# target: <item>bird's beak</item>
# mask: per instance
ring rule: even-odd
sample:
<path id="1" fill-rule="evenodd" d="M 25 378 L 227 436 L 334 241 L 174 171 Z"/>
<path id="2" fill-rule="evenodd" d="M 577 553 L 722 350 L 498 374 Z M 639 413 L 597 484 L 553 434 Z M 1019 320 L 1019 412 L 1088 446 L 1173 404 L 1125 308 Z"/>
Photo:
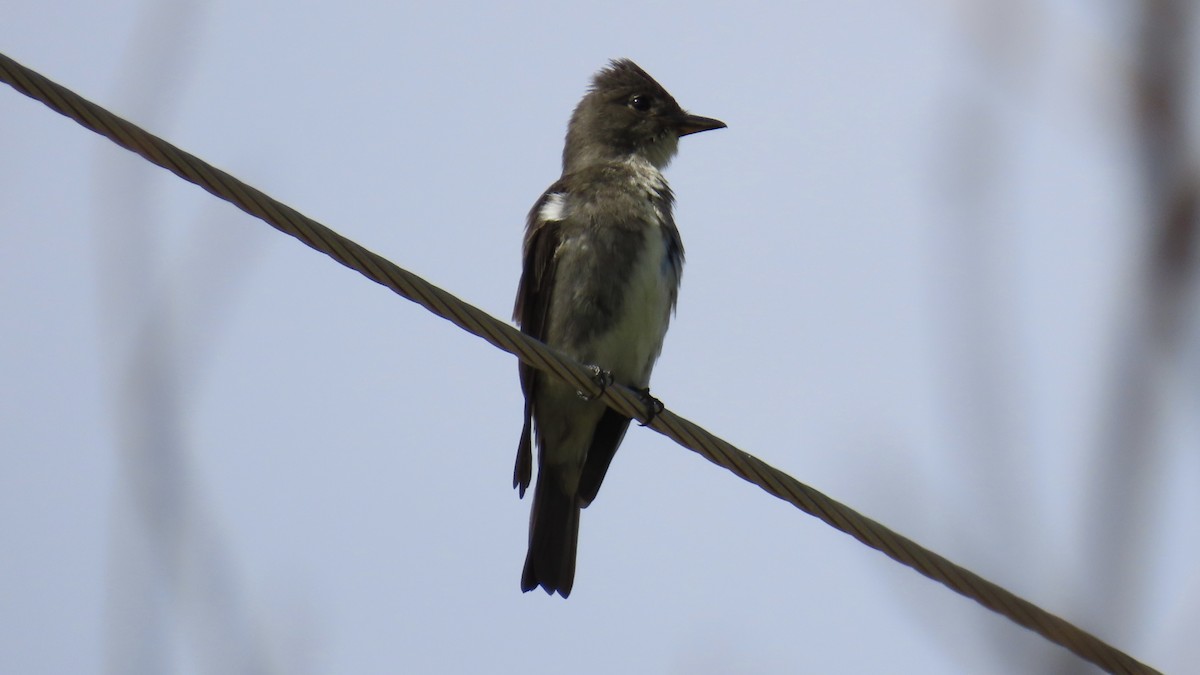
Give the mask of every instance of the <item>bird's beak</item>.
<path id="1" fill-rule="evenodd" d="M 678 132 L 680 137 L 704 131 L 728 127 L 725 123 L 719 120 L 690 114 L 686 114 L 678 121 Z"/>

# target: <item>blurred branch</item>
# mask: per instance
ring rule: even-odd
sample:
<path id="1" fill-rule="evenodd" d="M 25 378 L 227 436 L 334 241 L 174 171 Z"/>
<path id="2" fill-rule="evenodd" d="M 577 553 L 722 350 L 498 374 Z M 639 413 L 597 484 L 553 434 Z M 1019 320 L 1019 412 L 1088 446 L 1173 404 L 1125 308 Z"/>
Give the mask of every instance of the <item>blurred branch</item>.
<path id="1" fill-rule="evenodd" d="M 196 264 L 173 267 L 173 278 L 151 262 L 162 257 L 154 248 L 161 239 L 163 221 L 152 213 L 152 200 L 138 167 L 120 166 L 97 170 L 98 288 L 103 309 L 101 330 L 115 369 L 110 373 L 118 432 L 118 486 L 109 561 L 106 671 L 133 675 L 171 672 L 179 662 L 172 646 L 182 643 L 199 673 L 267 673 L 268 666 L 219 538 L 214 532 L 195 489 L 194 470 L 188 459 L 182 421 L 185 416 L 187 380 L 181 373 L 181 336 L 211 338 L 213 330 L 180 331 L 183 312 L 174 291 L 180 277 L 205 275 L 212 267 L 212 248 L 222 242 L 209 236 L 188 251 L 210 254 Z M 181 85 L 202 6 L 189 0 L 145 5 L 122 69 L 121 94 L 145 118 L 163 118 Z M 222 281 L 228 280 L 230 267 L 247 259 L 222 250 Z M 229 287 L 210 283 L 201 286 L 210 296 Z"/>
<path id="2" fill-rule="evenodd" d="M 1164 375 L 1169 364 L 1183 360 L 1181 334 L 1188 306 L 1187 289 L 1195 289 L 1197 209 L 1197 172 L 1187 115 L 1190 78 L 1191 39 L 1195 12 L 1193 0 L 1145 0 L 1138 6 L 1134 77 L 1130 90 L 1135 141 L 1143 200 L 1145 248 L 1135 276 L 1110 377 L 1093 461 L 1095 479 L 1087 508 L 1095 586 L 1108 592 L 1092 596 L 1087 614 L 1110 625 L 1144 625 L 1141 598 L 1149 570 L 1147 524 L 1153 521 L 1159 496 L 1156 479 L 1166 460 L 1161 437 L 1166 396 Z"/>
<path id="3" fill-rule="evenodd" d="M 1003 191 L 1015 134 L 989 94 L 997 89 L 1018 99 L 1029 74 L 1031 24 L 1038 18 L 1024 0 L 983 0 L 959 6 L 966 50 L 965 71 L 972 76 L 958 81 L 946 94 L 943 184 L 950 217 L 942 235 L 947 243 L 941 267 L 949 271 L 937 288 L 944 299 L 944 319 L 948 328 L 944 355 L 947 372 L 947 415 L 957 448 L 944 459 L 972 496 L 971 510 L 946 523 L 953 536 L 998 566 L 1030 573 L 1032 561 L 1022 554 L 1022 547 L 996 547 L 996 541 L 1031 543 L 1041 532 L 1031 502 L 1013 499 L 1012 486 L 1025 484 L 1028 461 L 1020 452 L 1024 411 L 1020 409 L 1019 352 L 1008 305 L 1007 257 L 1004 253 L 1004 203 L 1012 197 Z M 982 620 L 972 627 L 971 635 L 1022 672 L 1040 664 L 1046 653 L 1058 653 L 1022 640 L 1010 630 Z M 989 524 L 983 532 L 977 525 L 981 521 Z"/>

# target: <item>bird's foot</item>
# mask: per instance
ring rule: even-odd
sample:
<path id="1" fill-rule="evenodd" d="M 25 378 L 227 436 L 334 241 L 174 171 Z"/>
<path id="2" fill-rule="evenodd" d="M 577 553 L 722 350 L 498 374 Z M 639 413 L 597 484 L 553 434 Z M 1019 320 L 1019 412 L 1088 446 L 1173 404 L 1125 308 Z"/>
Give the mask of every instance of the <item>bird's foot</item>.
<path id="1" fill-rule="evenodd" d="M 582 399 L 586 401 L 595 400 L 601 398 L 609 386 L 613 384 L 614 380 L 612 373 L 595 365 L 590 365 L 586 367 L 591 372 L 590 376 L 592 380 L 600 389 L 598 393 L 594 395 L 589 395 L 582 391 L 577 391 L 577 395 Z"/>
<path id="2" fill-rule="evenodd" d="M 647 410 L 645 421 L 639 420 L 639 425 L 643 427 L 649 426 L 653 421 L 665 408 L 662 401 L 652 396 L 648 387 L 635 389 L 639 396 L 642 402 L 646 404 Z"/>

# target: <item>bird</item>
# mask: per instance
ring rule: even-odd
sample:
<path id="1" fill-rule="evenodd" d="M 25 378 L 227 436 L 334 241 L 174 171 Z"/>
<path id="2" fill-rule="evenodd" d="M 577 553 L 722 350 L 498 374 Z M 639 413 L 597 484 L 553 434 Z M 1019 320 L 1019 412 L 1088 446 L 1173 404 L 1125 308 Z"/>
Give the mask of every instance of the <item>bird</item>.
<path id="1" fill-rule="evenodd" d="M 523 263 L 513 316 L 521 331 L 592 368 L 602 389 L 612 380 L 641 391 L 646 400 L 661 406 L 649 393 L 649 380 L 676 304 L 684 259 L 684 248 L 673 218 L 674 195 L 661 172 L 676 154 L 680 137 L 728 126 L 723 121 L 687 113 L 663 86 L 630 59 L 614 59 L 593 75 L 591 85 L 574 110 L 566 130 L 561 177 L 542 194 L 528 214 L 523 242 Z M 513 485 L 523 499 L 532 477 L 532 438 L 536 438 L 538 471 L 530 517 L 528 549 L 520 583 L 524 593 L 541 586 L 548 594 L 568 598 L 574 583 L 580 511 L 594 500 L 631 419 L 560 380 L 522 363 L 518 369 L 524 401 L 524 421 L 518 446 Z"/>

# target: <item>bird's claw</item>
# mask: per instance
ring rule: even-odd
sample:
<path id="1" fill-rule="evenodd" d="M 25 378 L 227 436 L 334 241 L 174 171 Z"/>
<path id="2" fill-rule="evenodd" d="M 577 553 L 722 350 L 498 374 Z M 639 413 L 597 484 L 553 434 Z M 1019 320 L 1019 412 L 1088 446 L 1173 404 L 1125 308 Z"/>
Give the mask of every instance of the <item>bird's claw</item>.
<path id="1" fill-rule="evenodd" d="M 590 365 L 586 367 L 590 372 L 590 376 L 592 380 L 600 389 L 598 393 L 594 395 L 589 395 L 582 391 L 577 391 L 577 395 L 582 399 L 586 401 L 595 400 L 601 398 L 609 386 L 613 384 L 614 380 L 612 373 L 595 365 Z"/>
<path id="2" fill-rule="evenodd" d="M 662 401 L 651 395 L 648 387 L 639 389 L 635 389 L 643 403 L 646 403 L 648 411 L 644 422 L 639 419 L 639 425 L 643 427 L 649 426 L 658 415 L 664 411 L 665 407 Z"/>

